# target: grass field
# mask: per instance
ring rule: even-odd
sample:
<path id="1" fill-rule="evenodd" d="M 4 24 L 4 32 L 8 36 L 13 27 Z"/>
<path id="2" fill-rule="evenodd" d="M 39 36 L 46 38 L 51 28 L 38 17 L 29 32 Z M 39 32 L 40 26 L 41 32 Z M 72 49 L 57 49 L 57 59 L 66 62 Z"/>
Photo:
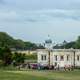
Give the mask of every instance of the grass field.
<path id="1" fill-rule="evenodd" d="M 80 71 L 75 70 L 77 71 L 70 71 L 72 72 L 66 71 L 68 72 L 62 71 L 31 71 L 33 70 L 29 71 L 8 71 L 0 70 L 0 80 L 80 80 Z"/>

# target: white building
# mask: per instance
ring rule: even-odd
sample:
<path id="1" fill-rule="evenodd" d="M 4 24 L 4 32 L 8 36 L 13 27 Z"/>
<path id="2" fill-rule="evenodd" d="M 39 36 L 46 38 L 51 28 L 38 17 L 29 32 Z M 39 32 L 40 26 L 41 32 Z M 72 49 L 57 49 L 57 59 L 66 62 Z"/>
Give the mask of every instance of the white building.
<path id="1" fill-rule="evenodd" d="M 55 66 L 55 65 L 60 67 L 71 66 L 80 67 L 80 50 L 78 49 L 52 49 L 51 47 L 52 43 L 51 39 L 49 39 L 45 41 L 46 49 L 41 49 L 37 50 L 38 59 L 38 63 L 41 65 L 46 66 Z"/>
<path id="2" fill-rule="evenodd" d="M 78 49 L 55 49 L 48 51 L 50 50 L 44 49 L 39 49 L 38 52 L 38 63 L 44 66 L 50 65 L 51 67 L 52 65 L 55 66 L 56 65 L 60 67 L 71 66 L 76 66 L 80 67 L 80 50 Z"/>

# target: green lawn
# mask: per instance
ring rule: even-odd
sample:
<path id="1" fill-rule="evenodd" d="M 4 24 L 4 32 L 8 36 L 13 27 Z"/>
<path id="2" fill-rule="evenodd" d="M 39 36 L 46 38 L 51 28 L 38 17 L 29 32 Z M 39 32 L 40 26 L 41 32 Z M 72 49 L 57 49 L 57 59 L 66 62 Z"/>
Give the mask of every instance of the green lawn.
<path id="1" fill-rule="evenodd" d="M 77 71 L 70 71 L 72 72 L 66 71 L 68 72 L 62 71 L 8 71 L 0 70 L 0 80 L 80 80 L 80 71 L 75 70 Z"/>

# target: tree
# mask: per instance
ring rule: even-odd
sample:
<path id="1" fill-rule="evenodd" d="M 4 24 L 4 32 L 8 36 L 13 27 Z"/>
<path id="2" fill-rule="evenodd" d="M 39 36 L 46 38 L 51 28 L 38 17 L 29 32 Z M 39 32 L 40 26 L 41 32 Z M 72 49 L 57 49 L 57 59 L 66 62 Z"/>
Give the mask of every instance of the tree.
<path id="1" fill-rule="evenodd" d="M 35 53 L 33 54 L 26 55 L 26 60 L 37 60 L 37 54 Z"/>
<path id="2" fill-rule="evenodd" d="M 76 48 L 76 46 L 75 48 L 76 42 L 74 41 L 70 41 L 72 42 L 68 42 L 60 45 L 58 44 L 52 48 L 59 49 L 63 49 L 66 48 L 64 49 Z"/>
<path id="3" fill-rule="evenodd" d="M 8 46 L 10 49 L 14 49 L 19 50 L 17 49 L 21 50 L 25 50 L 23 49 L 28 50 L 35 50 L 39 48 L 43 48 L 43 46 L 37 46 L 37 44 L 30 42 L 25 41 L 27 42 L 22 41 L 24 40 L 18 39 L 17 40 L 12 37 L 6 33 L 4 32 L 0 32 L 0 47 L 4 47 Z"/>
<path id="4" fill-rule="evenodd" d="M 12 54 L 10 49 L 6 47 L 3 49 L 3 60 L 5 65 L 7 65 L 11 64 L 12 60 Z"/>
<path id="5" fill-rule="evenodd" d="M 15 41 L 15 45 L 14 45 L 16 49 L 20 49 L 24 50 L 25 46 L 26 47 L 24 43 L 25 42 L 19 39 L 18 39 L 16 40 Z"/>
<path id="6" fill-rule="evenodd" d="M 19 53 L 15 52 L 13 55 L 13 60 L 15 65 L 18 65 L 23 64 L 26 58 L 26 55 L 24 54 Z"/>
<path id="7" fill-rule="evenodd" d="M 6 47 L 4 46 L 13 47 L 14 41 L 14 39 L 6 33 L 4 32 L 0 32 L 0 47 Z"/>
<path id="8" fill-rule="evenodd" d="M 12 60 L 12 54 L 9 48 L 7 47 L 3 47 L 5 48 L 0 48 L 0 60 L 2 60 L 4 65 L 6 66 L 10 64 L 11 64 Z"/>
<path id="9" fill-rule="evenodd" d="M 66 49 L 75 48 L 75 43 L 76 45 L 75 41 L 70 41 L 72 42 L 67 43 L 65 46 Z"/>
<path id="10" fill-rule="evenodd" d="M 78 49 L 80 49 L 80 36 L 79 36 L 76 42 L 75 48 L 76 47 Z"/>

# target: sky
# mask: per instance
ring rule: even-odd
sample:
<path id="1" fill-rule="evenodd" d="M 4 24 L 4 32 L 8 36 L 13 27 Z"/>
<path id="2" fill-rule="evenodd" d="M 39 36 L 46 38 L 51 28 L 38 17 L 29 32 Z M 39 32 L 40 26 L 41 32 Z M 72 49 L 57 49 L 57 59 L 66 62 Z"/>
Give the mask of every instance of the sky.
<path id="1" fill-rule="evenodd" d="M 65 40 L 69 41 L 73 41 L 77 39 L 77 38 L 80 34 L 80 0 L 0 0 L 0 31 L 2 32 L 6 32 L 12 36 L 16 39 L 21 39 L 25 41 L 29 41 L 37 43 L 41 43 L 44 42 L 45 39 L 47 39 L 47 36 L 50 35 L 50 37 L 53 41 L 55 43 L 60 43 L 64 41 Z"/>

